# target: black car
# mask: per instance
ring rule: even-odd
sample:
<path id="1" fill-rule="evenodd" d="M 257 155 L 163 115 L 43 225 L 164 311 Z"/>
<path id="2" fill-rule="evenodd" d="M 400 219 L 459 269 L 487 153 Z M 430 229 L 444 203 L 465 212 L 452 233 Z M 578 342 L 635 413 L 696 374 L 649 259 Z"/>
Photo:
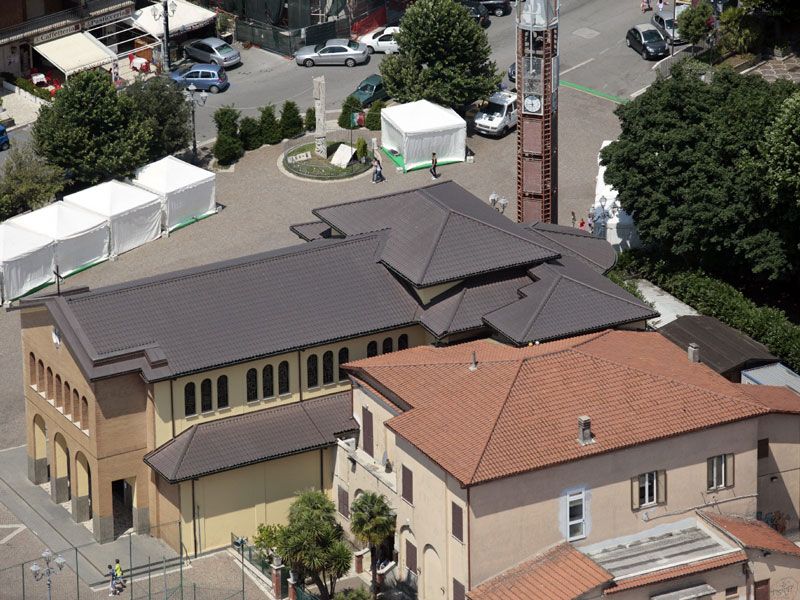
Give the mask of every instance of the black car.
<path id="1" fill-rule="evenodd" d="M 512 11 L 512 6 L 509 0 L 477 0 L 480 4 L 486 8 L 489 13 L 497 17 L 501 17 L 510 14 Z"/>
<path id="2" fill-rule="evenodd" d="M 626 45 L 639 53 L 645 60 L 656 57 L 662 57 L 668 55 L 668 45 L 661 32 L 653 26 L 648 24 L 638 25 L 628 30 L 626 37 Z"/>
<path id="3" fill-rule="evenodd" d="M 478 2 L 471 0 L 462 0 L 461 4 L 467 9 L 471 17 L 475 19 L 479 24 L 485 27 L 490 24 L 489 12 L 485 6 Z"/>
<path id="4" fill-rule="evenodd" d="M 515 62 L 510 64 L 507 70 L 507 75 L 508 79 L 511 83 L 515 83 L 516 79 L 516 64 Z"/>

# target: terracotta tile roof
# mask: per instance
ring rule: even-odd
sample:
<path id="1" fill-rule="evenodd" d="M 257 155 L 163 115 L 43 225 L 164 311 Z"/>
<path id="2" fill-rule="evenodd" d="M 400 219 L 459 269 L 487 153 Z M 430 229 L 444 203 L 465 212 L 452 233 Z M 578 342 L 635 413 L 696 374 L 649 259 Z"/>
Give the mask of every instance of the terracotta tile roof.
<path id="1" fill-rule="evenodd" d="M 741 391 L 744 386 L 728 382 L 704 365 L 689 362 L 685 353 L 656 332 L 610 331 L 517 349 L 486 340 L 444 348 L 418 348 L 350 363 L 351 372 L 383 393 L 401 401 L 412 408 L 387 421 L 387 425 L 466 485 L 477 483 L 768 413 L 769 409 Z M 595 443 L 581 446 L 577 441 L 577 416 L 590 415 Z M 469 370 L 473 350 L 477 355 L 478 369 Z"/>
<path id="2" fill-rule="evenodd" d="M 774 413 L 796 413 L 800 412 L 800 394 L 785 386 L 753 385 L 745 385 L 741 388 L 751 399 L 764 406 Z"/>
<path id="3" fill-rule="evenodd" d="M 572 600 L 596 587 L 611 581 L 612 575 L 568 544 L 564 543 L 493 578 L 479 585 L 467 593 L 469 600 Z"/>
<path id="4" fill-rule="evenodd" d="M 788 539 L 762 521 L 729 515 L 710 513 L 699 513 L 713 525 L 732 537 L 743 547 L 790 555 L 800 557 L 800 548 Z"/>
<path id="5" fill-rule="evenodd" d="M 629 578 L 618 582 L 613 586 L 604 590 L 604 594 L 609 595 L 635 588 L 676 579 L 689 575 L 708 571 L 747 561 L 747 556 L 742 550 L 724 555 L 673 568 L 661 570 L 639 576 Z"/>

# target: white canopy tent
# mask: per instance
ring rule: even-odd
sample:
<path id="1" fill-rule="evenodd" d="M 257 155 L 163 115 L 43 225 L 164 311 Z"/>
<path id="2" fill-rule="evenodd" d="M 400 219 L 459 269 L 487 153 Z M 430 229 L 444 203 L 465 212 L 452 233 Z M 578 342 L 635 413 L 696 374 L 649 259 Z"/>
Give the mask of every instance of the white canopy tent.
<path id="1" fill-rule="evenodd" d="M 170 12 L 169 21 L 170 36 L 198 29 L 213 21 L 217 17 L 214 12 L 183 0 L 170 0 L 169 4 L 175 7 L 174 12 Z M 132 22 L 135 27 L 157 38 L 163 37 L 164 28 L 161 13 L 157 12 L 155 18 L 151 5 L 134 12 Z"/>
<path id="2" fill-rule="evenodd" d="M 466 150 L 466 122 L 455 111 L 424 100 L 414 102 L 385 108 L 381 112 L 382 147 L 389 157 L 405 171 L 426 167 L 430 165 L 432 153 L 436 152 L 439 165 L 464 161 Z"/>
<path id="3" fill-rule="evenodd" d="M 161 231 L 161 198 L 156 194 L 136 186 L 118 181 L 108 181 L 63 198 L 65 204 L 88 210 L 105 218 L 110 228 L 109 255 L 113 257 L 160 237 Z"/>
<path id="4" fill-rule="evenodd" d="M 116 54 L 88 33 L 82 32 L 35 45 L 34 49 L 53 65 L 63 72 L 67 78 L 76 72 L 104 65 L 116 60 Z"/>
<path id="5" fill-rule="evenodd" d="M 216 212 L 215 189 L 215 174 L 180 160 L 172 156 L 167 157 L 138 169 L 133 184 L 156 194 L 161 198 L 163 215 L 162 220 L 163 227 L 169 232 Z"/>
<path id="6" fill-rule="evenodd" d="M 54 280 L 55 256 L 55 240 L 51 238 L 16 226 L 8 222 L 2 222 L 0 227 L 0 296 L 3 302 L 7 303 L 43 285 L 50 283 Z"/>
<path id="7" fill-rule="evenodd" d="M 641 246 L 633 217 L 623 210 L 618 199 L 618 191 L 605 182 L 605 175 L 606 167 L 600 164 L 600 158 L 598 154 L 598 173 L 596 184 L 595 201 L 591 212 L 595 223 L 595 234 L 606 239 L 618 252 Z M 607 140 L 601 143 L 601 150 L 612 142 Z"/>
<path id="8" fill-rule="evenodd" d="M 73 206 L 67 205 L 62 201 L 58 201 L 37 210 L 13 218 L 6 222 L 30 231 L 55 239 L 55 264 L 61 276 L 65 277 L 78 271 L 108 259 L 109 231 L 107 220 L 101 215 Z"/>

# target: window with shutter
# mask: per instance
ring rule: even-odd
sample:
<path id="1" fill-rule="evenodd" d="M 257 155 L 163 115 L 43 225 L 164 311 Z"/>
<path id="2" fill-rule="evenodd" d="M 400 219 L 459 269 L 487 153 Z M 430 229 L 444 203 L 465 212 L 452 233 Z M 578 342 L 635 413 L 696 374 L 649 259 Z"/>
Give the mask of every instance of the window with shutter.
<path id="1" fill-rule="evenodd" d="M 413 505 L 413 472 L 404 465 L 402 467 L 402 498 L 408 502 L 408 503 Z"/>
<path id="2" fill-rule="evenodd" d="M 730 487 L 734 485 L 734 454 L 724 454 L 715 456 L 707 459 L 707 489 L 710 490 L 720 489 L 726 487 Z"/>
<path id="3" fill-rule="evenodd" d="M 417 550 L 415 545 L 410 542 L 411 541 L 406 540 L 405 547 L 405 556 L 406 568 L 412 573 L 416 574 L 417 568 Z"/>
<path id="4" fill-rule="evenodd" d="M 249 403 L 258 399 L 258 393 L 257 370 L 252 368 L 247 371 L 246 376 L 246 398 Z"/>
<path id="5" fill-rule="evenodd" d="M 290 390 L 289 365 L 288 361 L 283 361 L 279 364 L 278 371 L 278 393 L 281 395 L 289 394 Z"/>
<path id="6" fill-rule="evenodd" d="M 264 398 L 269 398 L 274 396 L 274 373 L 272 365 L 266 365 L 262 370 L 262 394 Z"/>
<path id="7" fill-rule="evenodd" d="M 376 341 L 372 341 L 368 343 L 367 350 L 367 357 L 372 357 L 377 356 L 378 352 L 378 346 Z"/>
<path id="8" fill-rule="evenodd" d="M 212 385 L 211 380 L 207 378 L 201 382 L 201 412 L 208 412 L 213 409 L 212 390 Z"/>
<path id="9" fill-rule="evenodd" d="M 657 473 L 657 504 L 665 504 L 667 500 L 667 493 L 666 470 L 658 470 Z"/>
<path id="10" fill-rule="evenodd" d="M 390 337 L 388 337 L 383 340 L 382 345 L 382 353 L 384 354 L 391 353 L 393 350 L 393 339 Z"/>
<path id="11" fill-rule="evenodd" d="M 327 351 L 323 354 L 322 365 L 323 377 L 322 375 L 323 384 L 326 385 L 333 383 L 334 379 L 333 352 L 331 351 Z"/>
<path id="12" fill-rule="evenodd" d="M 407 334 L 403 334 L 399 336 L 398 341 L 398 350 L 404 350 L 408 348 L 409 346 L 409 339 Z"/>
<path id="13" fill-rule="evenodd" d="M 453 578 L 453 600 L 465 600 L 465 588 L 463 584 L 457 580 Z"/>
<path id="14" fill-rule="evenodd" d="M 346 364 L 349 360 L 349 349 L 346 347 L 344 347 L 339 350 L 338 355 L 338 362 L 339 366 L 338 373 L 339 381 L 346 381 L 348 378 L 346 371 L 342 369 L 342 365 Z"/>
<path id="15" fill-rule="evenodd" d="M 725 454 L 725 464 L 724 483 L 725 487 L 732 487 L 734 484 L 734 454 Z"/>
<path id="16" fill-rule="evenodd" d="M 452 525 L 452 534 L 458 541 L 463 541 L 463 509 L 457 504 L 453 502 L 451 505 Z"/>
<path id="17" fill-rule="evenodd" d="M 374 456 L 373 441 L 373 421 L 371 413 L 365 405 L 362 409 L 362 449 L 371 456 Z"/>
<path id="18" fill-rule="evenodd" d="M 345 518 L 349 519 L 350 515 L 349 510 L 349 495 L 348 491 L 339 485 L 338 490 L 338 512 Z"/>
<path id="19" fill-rule="evenodd" d="M 194 382 L 190 382 L 185 385 L 184 392 L 184 412 L 185 416 L 195 415 L 196 411 L 195 386 Z"/>
<path id="20" fill-rule="evenodd" d="M 228 379 L 226 375 L 221 375 L 217 380 L 217 404 L 218 408 L 224 408 L 228 407 L 229 403 L 228 396 Z"/>
<path id="21" fill-rule="evenodd" d="M 307 388 L 314 388 L 318 386 L 318 359 L 316 354 L 310 354 L 307 359 Z"/>

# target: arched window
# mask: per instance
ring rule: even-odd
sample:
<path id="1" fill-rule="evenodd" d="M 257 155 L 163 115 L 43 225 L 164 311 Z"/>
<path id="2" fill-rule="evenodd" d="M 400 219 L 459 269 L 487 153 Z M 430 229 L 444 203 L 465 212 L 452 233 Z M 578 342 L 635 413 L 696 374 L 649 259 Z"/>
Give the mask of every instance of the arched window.
<path id="1" fill-rule="evenodd" d="M 398 350 L 404 350 L 408 348 L 409 346 L 408 334 L 403 334 L 398 337 Z"/>
<path id="2" fill-rule="evenodd" d="M 65 381 L 64 386 L 64 400 L 63 411 L 66 416 L 70 413 L 71 405 L 71 388 L 69 383 Z"/>
<path id="3" fill-rule="evenodd" d="M 63 390 L 62 381 L 60 375 L 56 375 L 55 380 L 55 406 L 60 409 L 63 405 Z"/>
<path id="4" fill-rule="evenodd" d="M 339 350 L 338 355 L 338 377 L 340 382 L 348 379 L 346 372 L 342 369 L 342 365 L 349 361 L 349 349 L 346 347 L 344 347 Z"/>
<path id="5" fill-rule="evenodd" d="M 313 388 L 318 386 L 318 359 L 316 354 L 310 354 L 307 359 L 307 388 Z"/>
<path id="6" fill-rule="evenodd" d="M 54 399 L 53 380 L 53 373 L 50 367 L 47 367 L 46 374 L 46 395 L 47 399 Z"/>
<path id="7" fill-rule="evenodd" d="M 201 383 L 201 412 L 208 412 L 213 410 L 212 389 L 212 383 L 210 379 L 206 378 Z"/>
<path id="8" fill-rule="evenodd" d="M 273 365 L 266 365 L 262 370 L 262 390 L 264 398 L 269 398 L 274 396 L 274 386 Z"/>
<path id="9" fill-rule="evenodd" d="M 229 406 L 228 394 L 228 379 L 226 375 L 221 375 L 217 380 L 217 405 L 218 409 L 225 408 Z"/>
<path id="10" fill-rule="evenodd" d="M 257 370 L 254 368 L 252 368 L 247 371 L 246 378 L 246 387 L 247 401 L 249 402 L 254 401 L 258 399 Z"/>
<path id="11" fill-rule="evenodd" d="M 382 353 L 384 354 L 391 353 L 393 350 L 393 339 L 390 337 L 388 337 L 383 340 L 382 347 Z"/>
<path id="12" fill-rule="evenodd" d="M 192 382 L 190 382 L 185 385 L 184 392 L 184 400 L 185 416 L 188 416 L 196 414 L 196 403 L 195 384 Z"/>
<path id="13" fill-rule="evenodd" d="M 372 357 L 377 356 L 378 352 L 378 348 L 377 343 L 376 341 L 370 341 L 367 347 L 367 357 Z"/>
<path id="14" fill-rule="evenodd" d="M 323 385 L 332 384 L 334 380 L 333 351 L 327 351 L 323 354 L 322 367 L 322 373 Z"/>
<path id="15" fill-rule="evenodd" d="M 31 352 L 29 355 L 29 384 L 32 386 L 36 386 L 37 381 L 36 376 L 36 360 L 35 355 Z"/>
<path id="16" fill-rule="evenodd" d="M 37 388 L 39 392 L 45 392 L 45 373 L 43 361 L 39 360 L 38 362 L 37 375 Z"/>
<path id="17" fill-rule="evenodd" d="M 80 421 L 80 396 L 77 389 L 73 389 L 72 408 L 72 420 L 78 422 Z"/>
<path id="18" fill-rule="evenodd" d="M 278 371 L 278 394 L 283 395 L 290 393 L 289 365 L 288 361 L 283 361 L 279 364 Z"/>
<path id="19" fill-rule="evenodd" d="M 88 429 L 88 402 L 86 398 L 82 396 L 81 400 L 81 404 L 80 423 L 82 429 Z"/>

